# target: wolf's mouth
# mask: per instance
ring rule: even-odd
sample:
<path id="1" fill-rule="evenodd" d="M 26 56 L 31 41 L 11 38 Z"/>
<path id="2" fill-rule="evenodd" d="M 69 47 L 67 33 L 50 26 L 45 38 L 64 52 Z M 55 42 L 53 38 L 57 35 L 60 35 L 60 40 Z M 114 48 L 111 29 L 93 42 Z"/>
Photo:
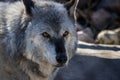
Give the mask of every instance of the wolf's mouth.
<path id="1" fill-rule="evenodd" d="M 67 64 L 58 64 L 56 65 L 54 66 L 56 67 L 63 67 Z"/>

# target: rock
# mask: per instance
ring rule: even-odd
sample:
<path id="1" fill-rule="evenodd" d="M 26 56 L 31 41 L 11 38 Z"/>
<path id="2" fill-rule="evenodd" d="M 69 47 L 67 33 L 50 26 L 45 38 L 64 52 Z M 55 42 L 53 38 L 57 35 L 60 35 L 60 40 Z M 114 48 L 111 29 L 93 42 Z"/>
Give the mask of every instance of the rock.
<path id="1" fill-rule="evenodd" d="M 104 30 L 99 33 L 97 37 L 96 42 L 100 44 L 114 44 L 119 45 L 120 43 L 119 39 L 120 41 L 119 34 L 120 36 L 119 31 L 120 33 L 119 29 L 115 29 L 117 30 Z"/>
<path id="2" fill-rule="evenodd" d="M 93 37 L 93 33 L 90 28 L 86 28 L 82 30 L 77 32 L 78 34 L 78 40 L 81 41 L 92 43 L 94 43 Z"/>
<path id="3" fill-rule="evenodd" d="M 100 9 L 98 10 L 92 13 L 94 14 L 91 15 L 91 19 L 93 24 L 96 28 L 100 30 L 104 30 L 107 26 L 112 20 L 112 15 L 110 13 L 103 9 Z"/>

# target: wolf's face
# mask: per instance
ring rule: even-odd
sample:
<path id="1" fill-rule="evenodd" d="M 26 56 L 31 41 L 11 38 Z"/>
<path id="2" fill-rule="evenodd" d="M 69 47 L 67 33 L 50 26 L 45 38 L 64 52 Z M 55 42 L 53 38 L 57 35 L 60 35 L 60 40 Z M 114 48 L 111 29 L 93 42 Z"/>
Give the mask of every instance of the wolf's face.
<path id="1" fill-rule="evenodd" d="M 31 21 L 28 25 L 27 29 L 26 30 L 26 53 L 23 55 L 25 56 L 29 59 L 30 59 L 35 62 L 39 64 L 42 61 L 48 63 L 49 63 L 54 66 L 62 66 L 66 64 L 75 52 L 76 48 L 77 39 L 76 37 L 76 33 L 74 25 L 69 18 L 66 10 L 63 6 L 63 5 L 56 3 L 50 2 L 46 2 L 42 1 L 44 2 L 36 3 L 36 5 L 32 11 L 32 17 Z"/>

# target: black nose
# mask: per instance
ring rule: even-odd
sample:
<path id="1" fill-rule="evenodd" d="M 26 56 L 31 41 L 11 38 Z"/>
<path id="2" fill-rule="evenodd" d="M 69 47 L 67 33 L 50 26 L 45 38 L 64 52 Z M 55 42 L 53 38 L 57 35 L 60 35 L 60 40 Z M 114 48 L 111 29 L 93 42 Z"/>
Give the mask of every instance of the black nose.
<path id="1" fill-rule="evenodd" d="M 59 55 L 55 57 L 57 58 L 56 59 L 59 64 L 63 64 L 66 63 L 67 59 L 67 56 L 65 55 Z"/>

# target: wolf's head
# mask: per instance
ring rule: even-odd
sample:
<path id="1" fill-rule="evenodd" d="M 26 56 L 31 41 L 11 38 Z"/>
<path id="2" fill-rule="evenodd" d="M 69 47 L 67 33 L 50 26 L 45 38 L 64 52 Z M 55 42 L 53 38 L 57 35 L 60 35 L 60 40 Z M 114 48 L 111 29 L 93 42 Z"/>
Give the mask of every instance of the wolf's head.
<path id="1" fill-rule="evenodd" d="M 33 61 L 39 64 L 41 61 L 44 62 L 48 63 L 54 66 L 62 66 L 66 64 L 75 52 L 76 48 L 77 39 L 76 35 L 76 31 L 74 25 L 74 24 L 70 18 L 66 8 L 65 9 L 64 5 L 50 1 L 40 1 L 29 3 L 24 2 L 28 0 L 23 0 L 25 7 L 26 16 L 27 14 L 31 19 L 27 27 L 26 28 L 25 32 L 26 38 L 25 36 L 26 42 L 26 47 L 25 51 L 24 56 Z"/>

